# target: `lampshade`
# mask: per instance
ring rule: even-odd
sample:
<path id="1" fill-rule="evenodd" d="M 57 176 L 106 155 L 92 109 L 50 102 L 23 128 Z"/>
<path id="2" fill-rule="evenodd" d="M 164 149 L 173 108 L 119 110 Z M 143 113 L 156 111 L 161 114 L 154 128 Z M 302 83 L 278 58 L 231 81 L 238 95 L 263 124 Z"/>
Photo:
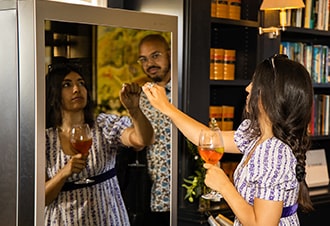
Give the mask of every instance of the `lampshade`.
<path id="1" fill-rule="evenodd" d="M 278 10 L 289 9 L 304 8 L 305 6 L 304 2 L 301 0 L 263 0 L 262 4 L 261 5 L 260 10 Z"/>

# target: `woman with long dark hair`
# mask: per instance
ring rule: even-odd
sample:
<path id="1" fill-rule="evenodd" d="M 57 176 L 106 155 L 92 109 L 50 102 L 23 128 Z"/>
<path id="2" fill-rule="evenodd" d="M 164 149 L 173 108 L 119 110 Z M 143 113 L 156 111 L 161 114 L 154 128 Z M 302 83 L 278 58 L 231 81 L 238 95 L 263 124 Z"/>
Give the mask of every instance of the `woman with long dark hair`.
<path id="1" fill-rule="evenodd" d="M 305 166 L 306 152 L 310 146 L 308 131 L 313 101 L 313 90 L 311 78 L 307 70 L 300 64 L 282 55 L 277 55 L 263 61 L 257 66 L 251 82 L 246 88 L 247 94 L 245 118 L 236 131 L 222 131 L 226 152 L 243 154 L 242 158 L 234 173 L 234 185 L 229 179 L 222 169 L 214 165 L 204 164 L 206 169 L 205 184 L 209 187 L 221 193 L 235 215 L 234 225 L 299 225 L 297 210 L 298 206 L 304 211 L 309 211 L 313 209 L 305 180 Z M 146 84 L 143 89 L 152 105 L 171 118 L 180 131 L 197 146 L 200 130 L 209 128 L 195 120 L 173 106 L 166 98 L 164 89 L 154 84 Z"/>

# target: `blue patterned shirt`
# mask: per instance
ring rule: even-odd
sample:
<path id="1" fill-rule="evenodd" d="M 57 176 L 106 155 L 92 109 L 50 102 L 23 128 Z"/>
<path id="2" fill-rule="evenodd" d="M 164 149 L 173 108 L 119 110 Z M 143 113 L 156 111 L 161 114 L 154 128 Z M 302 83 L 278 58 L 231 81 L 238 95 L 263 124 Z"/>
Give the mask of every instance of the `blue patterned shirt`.
<path id="1" fill-rule="evenodd" d="M 161 212 L 170 211 L 170 196 L 171 190 L 170 186 L 171 164 L 171 122 L 169 118 L 156 109 L 152 107 L 144 93 L 142 93 L 140 100 L 140 106 L 142 110 L 146 116 L 150 121 L 154 129 L 155 133 L 155 143 L 147 148 L 148 171 L 152 181 L 151 196 L 151 204 L 150 202 L 151 211 L 156 212 Z M 171 87 L 169 82 L 165 87 L 168 99 L 171 100 Z"/>

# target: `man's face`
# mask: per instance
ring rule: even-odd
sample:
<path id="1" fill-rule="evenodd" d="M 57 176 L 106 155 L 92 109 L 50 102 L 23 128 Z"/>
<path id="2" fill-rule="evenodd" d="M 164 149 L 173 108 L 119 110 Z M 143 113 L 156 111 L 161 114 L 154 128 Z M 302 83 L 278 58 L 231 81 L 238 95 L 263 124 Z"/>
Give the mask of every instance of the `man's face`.
<path id="1" fill-rule="evenodd" d="M 170 79 L 170 50 L 166 49 L 163 43 L 154 41 L 148 41 L 143 43 L 140 47 L 140 52 L 139 56 L 138 61 L 142 67 L 143 70 L 146 75 L 155 82 L 159 83 L 161 82 L 165 82 L 165 85 Z"/>

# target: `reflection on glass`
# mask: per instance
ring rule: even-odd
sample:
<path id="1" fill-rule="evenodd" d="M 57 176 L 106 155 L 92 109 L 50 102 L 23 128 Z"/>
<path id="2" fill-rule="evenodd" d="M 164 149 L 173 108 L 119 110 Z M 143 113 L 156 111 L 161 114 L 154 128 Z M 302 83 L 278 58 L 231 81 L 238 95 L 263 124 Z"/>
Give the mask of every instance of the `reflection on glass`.
<path id="1" fill-rule="evenodd" d="M 119 99 L 119 92 L 123 83 L 130 83 L 135 82 L 141 85 L 150 80 L 145 74 L 140 66 L 137 62 L 139 55 L 139 50 L 138 46 L 141 39 L 148 34 L 160 34 L 166 39 L 168 43 L 171 43 L 171 33 L 147 30 L 135 29 L 116 27 L 91 25 L 76 23 L 53 21 L 48 20 L 45 24 L 45 66 L 54 63 L 60 57 L 65 57 L 70 59 L 73 63 L 78 62 L 83 65 L 84 75 L 91 75 L 85 79 L 93 92 L 93 98 L 97 106 L 97 113 L 103 112 L 108 113 L 125 115 L 126 113 Z M 147 168 L 146 151 L 138 152 L 128 150 L 124 150 L 117 154 L 117 164 L 120 168 L 117 173 L 121 188 L 122 194 L 126 204 L 131 223 L 137 225 L 145 220 L 146 212 L 150 207 L 150 195 L 151 185 Z"/>

